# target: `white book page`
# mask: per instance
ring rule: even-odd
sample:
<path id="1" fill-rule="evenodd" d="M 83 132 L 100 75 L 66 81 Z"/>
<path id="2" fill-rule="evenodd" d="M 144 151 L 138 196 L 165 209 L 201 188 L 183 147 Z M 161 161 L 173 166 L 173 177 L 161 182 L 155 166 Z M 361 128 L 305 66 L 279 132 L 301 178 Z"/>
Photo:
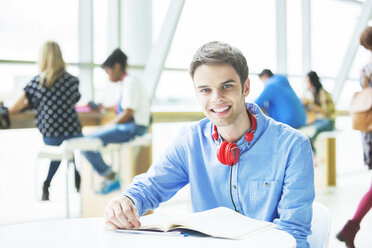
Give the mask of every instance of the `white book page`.
<path id="1" fill-rule="evenodd" d="M 272 223 L 253 219 L 240 214 L 228 208 L 222 207 L 217 208 L 201 212 L 189 214 L 174 214 L 156 213 L 141 217 L 141 227 L 138 229 L 153 229 L 167 231 L 172 228 L 185 228 L 198 231 L 211 236 L 217 237 L 237 239 L 241 239 L 261 231 L 276 226 Z"/>
<path id="2" fill-rule="evenodd" d="M 181 218 L 181 219 L 185 218 L 182 216 L 184 215 L 176 214 L 155 213 L 153 214 L 147 215 L 140 218 L 141 224 L 140 228 L 137 229 L 158 229 L 164 231 L 168 231 L 169 229 L 175 221 Z"/>
<path id="3" fill-rule="evenodd" d="M 243 238 L 252 233 L 265 229 L 270 228 L 275 226 L 273 223 L 264 221 L 256 220 L 245 216 L 238 213 L 233 210 L 223 207 L 217 208 L 189 215 L 182 218 L 178 218 L 177 224 L 182 224 L 193 229 L 215 237 L 232 238 L 238 239 Z"/>

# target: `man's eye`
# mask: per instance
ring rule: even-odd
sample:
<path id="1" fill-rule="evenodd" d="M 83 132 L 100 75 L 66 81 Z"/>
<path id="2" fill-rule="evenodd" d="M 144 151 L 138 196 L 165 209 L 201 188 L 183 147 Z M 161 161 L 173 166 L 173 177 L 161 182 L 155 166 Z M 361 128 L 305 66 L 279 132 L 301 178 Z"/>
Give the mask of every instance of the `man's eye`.
<path id="1" fill-rule="evenodd" d="M 209 91 L 209 89 L 201 89 L 200 92 L 203 93 L 208 93 Z"/>
<path id="2" fill-rule="evenodd" d="M 232 85 L 228 84 L 227 85 L 223 85 L 223 89 L 227 89 L 232 87 Z"/>

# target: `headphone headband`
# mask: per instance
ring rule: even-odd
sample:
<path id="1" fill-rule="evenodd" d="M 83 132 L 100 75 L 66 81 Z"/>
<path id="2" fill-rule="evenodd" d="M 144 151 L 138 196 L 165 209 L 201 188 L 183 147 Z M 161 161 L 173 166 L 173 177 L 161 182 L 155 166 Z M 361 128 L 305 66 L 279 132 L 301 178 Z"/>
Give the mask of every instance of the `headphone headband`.
<path id="1" fill-rule="evenodd" d="M 225 141 L 223 142 L 222 142 L 217 151 L 217 157 L 219 161 L 223 164 L 231 166 L 233 166 L 238 163 L 240 156 L 240 151 L 238 146 L 234 143 L 230 143 L 226 141 Z M 245 138 L 246 142 L 250 142 L 253 140 L 255 131 L 257 126 L 256 118 L 251 113 L 247 108 L 248 117 L 250 118 L 251 126 L 250 130 L 246 133 Z M 219 136 L 218 131 L 216 125 L 214 125 L 213 128 L 212 136 L 215 141 L 217 141 Z"/>
<path id="2" fill-rule="evenodd" d="M 249 131 L 246 133 L 245 138 L 245 139 L 247 142 L 251 142 L 252 141 L 254 136 L 254 132 L 256 131 L 257 123 L 255 116 L 247 109 L 246 109 L 251 123 L 251 127 Z M 219 136 L 218 133 L 217 126 L 215 125 L 213 125 L 213 129 L 212 136 L 215 141 L 217 141 Z"/>

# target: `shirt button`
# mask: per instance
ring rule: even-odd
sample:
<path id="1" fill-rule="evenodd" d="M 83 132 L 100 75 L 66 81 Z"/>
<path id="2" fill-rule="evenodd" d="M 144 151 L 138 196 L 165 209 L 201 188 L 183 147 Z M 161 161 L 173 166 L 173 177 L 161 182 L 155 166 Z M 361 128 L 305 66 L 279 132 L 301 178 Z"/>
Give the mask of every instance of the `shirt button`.
<path id="1" fill-rule="evenodd" d="M 236 185 L 233 185 L 233 188 L 236 189 Z"/>

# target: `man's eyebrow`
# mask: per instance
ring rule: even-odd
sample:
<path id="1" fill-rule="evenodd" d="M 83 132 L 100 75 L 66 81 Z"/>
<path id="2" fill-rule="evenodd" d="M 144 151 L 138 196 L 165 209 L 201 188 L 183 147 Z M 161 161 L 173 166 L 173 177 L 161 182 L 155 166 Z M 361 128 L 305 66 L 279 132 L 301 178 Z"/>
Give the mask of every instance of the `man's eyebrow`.
<path id="1" fill-rule="evenodd" d="M 210 86 L 207 85 L 201 85 L 196 87 L 199 89 L 200 88 L 205 88 Z"/>
<path id="2" fill-rule="evenodd" d="M 221 83 L 221 84 L 225 84 L 233 82 L 235 83 L 236 81 L 232 79 L 228 79 L 230 80 L 227 80 Z"/>
<path id="3" fill-rule="evenodd" d="M 228 84 L 229 83 L 233 83 L 231 82 L 236 83 L 236 81 L 232 79 L 228 79 L 230 80 L 227 80 L 223 82 L 220 83 L 220 85 Z M 200 89 L 198 88 L 205 88 L 210 86 L 207 85 L 201 85 L 196 88 Z"/>

